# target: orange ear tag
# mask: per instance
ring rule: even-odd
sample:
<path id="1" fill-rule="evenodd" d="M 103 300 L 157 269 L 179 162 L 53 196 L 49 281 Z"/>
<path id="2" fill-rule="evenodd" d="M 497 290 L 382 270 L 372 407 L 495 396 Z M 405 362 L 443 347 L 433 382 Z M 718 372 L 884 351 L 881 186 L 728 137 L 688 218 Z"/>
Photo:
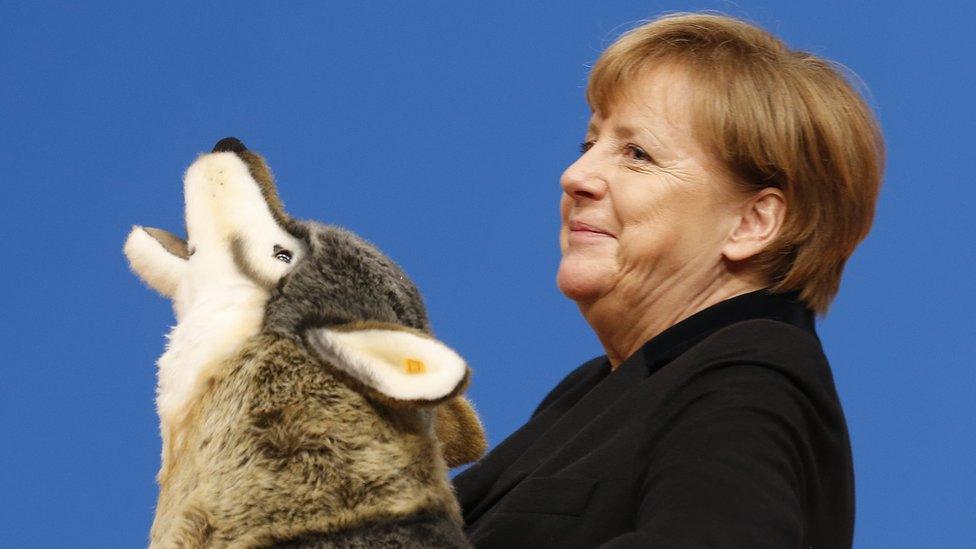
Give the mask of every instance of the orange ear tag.
<path id="1" fill-rule="evenodd" d="M 407 373 L 412 374 L 424 373 L 426 369 L 425 363 L 417 359 L 405 358 L 406 370 Z"/>

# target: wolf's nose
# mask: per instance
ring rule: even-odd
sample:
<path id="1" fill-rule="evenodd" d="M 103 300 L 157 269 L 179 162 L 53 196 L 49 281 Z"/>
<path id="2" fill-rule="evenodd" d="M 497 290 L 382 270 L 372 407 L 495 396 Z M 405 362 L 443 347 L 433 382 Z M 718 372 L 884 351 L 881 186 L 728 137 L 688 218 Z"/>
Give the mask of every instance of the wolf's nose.
<path id="1" fill-rule="evenodd" d="M 234 137 L 226 137 L 217 142 L 212 151 L 213 152 L 232 152 L 237 153 L 247 151 L 246 146 L 238 139 Z"/>

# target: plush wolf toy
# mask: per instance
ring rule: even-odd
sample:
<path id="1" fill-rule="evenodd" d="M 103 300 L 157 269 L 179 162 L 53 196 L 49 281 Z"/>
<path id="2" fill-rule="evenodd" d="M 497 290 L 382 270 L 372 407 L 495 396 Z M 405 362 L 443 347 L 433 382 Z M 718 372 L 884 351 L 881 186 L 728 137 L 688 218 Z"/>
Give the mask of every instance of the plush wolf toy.
<path id="1" fill-rule="evenodd" d="M 157 399 L 163 445 L 159 498 L 150 536 L 152 547 L 466 547 L 458 507 L 447 477 L 447 468 L 478 459 L 486 445 L 477 416 L 460 394 L 470 375 L 462 358 L 432 337 L 424 306 L 416 287 L 392 261 L 357 236 L 336 227 L 295 220 L 285 213 L 264 160 L 234 138 L 226 138 L 192 164 L 185 175 L 187 241 L 160 229 L 134 227 L 124 247 L 132 270 L 149 285 L 173 300 L 177 321 L 160 360 Z"/>

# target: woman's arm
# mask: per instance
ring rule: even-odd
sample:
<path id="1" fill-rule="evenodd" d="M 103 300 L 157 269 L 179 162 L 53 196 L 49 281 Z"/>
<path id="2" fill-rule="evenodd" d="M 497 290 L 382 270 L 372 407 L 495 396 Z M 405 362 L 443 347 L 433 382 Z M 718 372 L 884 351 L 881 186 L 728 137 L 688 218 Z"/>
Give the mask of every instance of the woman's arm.
<path id="1" fill-rule="evenodd" d="M 709 387 L 701 391 L 676 414 L 674 425 L 651 453 L 640 491 L 640 504 L 633 531 L 606 542 L 602 547 L 723 547 L 778 548 L 799 547 L 807 536 L 806 509 L 807 475 L 814 475 L 819 451 L 833 448 L 829 441 L 817 441 L 821 433 L 820 419 L 811 403 L 787 378 L 767 368 L 736 366 L 707 375 Z"/>

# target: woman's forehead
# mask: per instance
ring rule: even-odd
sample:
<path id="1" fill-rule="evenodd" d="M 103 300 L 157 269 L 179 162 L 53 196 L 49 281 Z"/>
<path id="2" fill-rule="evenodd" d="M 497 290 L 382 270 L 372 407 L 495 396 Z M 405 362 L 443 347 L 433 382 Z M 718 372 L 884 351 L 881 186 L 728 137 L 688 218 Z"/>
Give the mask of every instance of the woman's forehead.
<path id="1" fill-rule="evenodd" d="M 590 106 L 595 111 L 612 111 L 628 103 L 637 104 L 664 104 L 677 101 L 680 105 L 689 93 L 692 69 L 673 61 L 655 63 L 650 61 L 640 66 L 633 67 L 628 71 L 618 73 L 615 78 L 608 78 L 590 83 L 591 87 L 587 92 L 594 92 L 601 102 Z"/>
<path id="2" fill-rule="evenodd" d="M 652 71 L 641 75 L 638 79 L 622 85 L 604 111 L 597 111 L 592 114 L 587 131 L 591 135 L 611 134 L 622 139 L 636 138 L 646 133 L 659 141 L 665 141 L 678 148 L 693 146 L 694 136 L 690 97 L 691 93 L 687 79 L 682 74 L 672 71 Z"/>
<path id="3" fill-rule="evenodd" d="M 637 77 L 620 84 L 614 91 L 604 112 L 595 111 L 591 120 L 598 124 L 607 119 L 642 117 L 654 122 L 676 126 L 682 126 L 690 123 L 690 98 L 692 91 L 685 72 L 662 67 L 642 72 Z"/>

